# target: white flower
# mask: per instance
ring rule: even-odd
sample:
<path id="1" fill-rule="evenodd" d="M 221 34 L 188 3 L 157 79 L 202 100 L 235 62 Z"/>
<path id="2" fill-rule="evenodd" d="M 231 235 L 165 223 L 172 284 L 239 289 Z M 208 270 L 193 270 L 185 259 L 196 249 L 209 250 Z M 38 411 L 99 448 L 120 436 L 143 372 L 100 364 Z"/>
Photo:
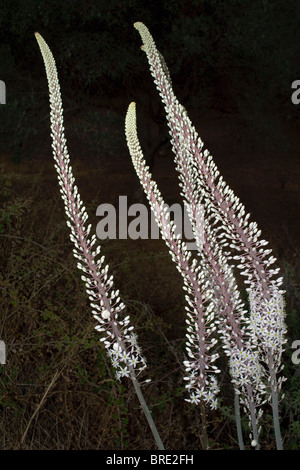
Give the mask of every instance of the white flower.
<path id="1" fill-rule="evenodd" d="M 132 356 L 129 361 L 129 364 L 134 367 L 136 367 L 136 366 L 138 363 L 139 362 L 137 357 L 136 356 Z"/>
<path id="2" fill-rule="evenodd" d="M 85 273 L 80 278 L 85 282 L 86 290 L 94 316 L 101 326 L 96 328 L 103 335 L 100 339 L 110 354 L 114 367 L 119 368 L 119 360 L 118 355 L 121 350 L 117 343 L 124 344 L 124 349 L 128 348 L 128 333 L 133 327 L 129 325 L 129 315 L 122 320 L 118 320 L 118 315 L 125 307 L 120 298 L 118 290 L 114 290 L 113 276 L 108 274 L 109 267 L 105 262 L 104 256 L 99 257 L 101 250 L 100 246 L 93 248 L 97 240 L 95 235 L 89 236 L 92 225 L 86 225 L 88 215 L 77 188 L 74 178 L 64 134 L 62 101 L 61 96 L 55 61 L 50 49 L 41 36 L 36 32 L 36 38 L 43 57 L 48 81 L 50 100 L 50 114 L 52 145 L 54 160 L 59 182 L 61 195 L 64 203 L 68 226 L 70 230 L 70 239 L 74 244 L 73 255 L 78 261 L 77 267 Z M 140 351 L 135 343 L 131 342 L 132 349 L 144 366 L 144 362 Z M 123 376 L 117 370 L 117 377 Z M 124 369 L 123 374 L 128 373 Z"/>
<path id="3" fill-rule="evenodd" d="M 104 319 L 110 319 L 111 315 L 109 311 L 107 310 L 103 310 L 101 313 L 101 317 Z"/>
<path id="4" fill-rule="evenodd" d="M 129 377 L 130 373 L 126 365 L 125 367 L 121 367 L 120 372 L 121 376 L 124 377 Z"/>

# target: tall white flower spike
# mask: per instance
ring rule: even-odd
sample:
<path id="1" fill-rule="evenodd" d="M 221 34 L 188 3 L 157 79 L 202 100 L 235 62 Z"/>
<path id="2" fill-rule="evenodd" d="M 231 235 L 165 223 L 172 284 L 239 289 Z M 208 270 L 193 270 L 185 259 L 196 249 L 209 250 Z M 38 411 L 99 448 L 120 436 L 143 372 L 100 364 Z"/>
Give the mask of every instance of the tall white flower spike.
<path id="1" fill-rule="evenodd" d="M 136 341 L 137 337 L 128 315 L 124 317 L 123 312 L 125 306 L 119 295 L 119 291 L 114 288 L 113 276 L 108 273 L 109 267 L 105 262 L 105 256 L 99 257 L 101 250 L 100 245 L 94 248 L 96 241 L 95 235 L 90 236 L 91 225 L 85 226 L 88 215 L 80 197 L 73 174 L 64 134 L 62 102 L 55 61 L 50 49 L 40 34 L 36 33 L 35 35 L 43 57 L 48 81 L 50 100 L 50 111 L 51 131 L 53 155 L 57 172 L 61 195 L 63 200 L 67 217 L 67 224 L 70 229 L 70 238 L 75 247 L 73 251 L 74 257 L 78 260 L 77 267 L 84 273 L 81 277 L 85 284 L 94 317 L 99 323 L 95 328 L 102 336 L 100 340 L 104 345 L 115 369 L 117 378 L 130 377 L 159 449 L 164 449 L 163 445 L 141 391 L 136 375 L 146 368 L 146 362 Z"/>
<path id="2" fill-rule="evenodd" d="M 214 320 L 214 305 L 212 301 L 208 280 L 196 261 L 191 261 L 191 255 L 182 239 L 180 234 L 176 235 L 174 222 L 170 220 L 169 213 L 165 211 L 165 204 L 160 192 L 146 165 L 137 135 L 135 103 L 131 103 L 127 111 L 125 128 L 127 143 L 134 167 L 142 185 L 149 202 L 162 236 L 179 271 L 183 278 L 187 304 L 187 336 L 186 348 L 189 359 L 185 361 L 187 388 L 190 394 L 188 401 L 199 404 L 201 397 L 212 409 L 217 407 L 217 394 L 219 390 L 215 376 L 220 371 L 213 364 L 219 355 L 210 351 L 216 344 L 215 338 L 211 337 L 215 329 Z"/>
<path id="3" fill-rule="evenodd" d="M 249 214 L 247 214 L 243 205 L 223 179 L 209 152 L 203 149 L 204 145 L 191 122 L 184 107 L 179 103 L 173 91 L 169 72 L 165 62 L 146 26 L 140 22 L 134 24 L 144 42 L 142 48 L 147 56 L 151 73 L 165 108 L 177 170 L 179 174 L 181 194 L 192 209 L 189 214 L 195 233 L 197 233 L 196 221 L 194 209 L 200 202 L 204 207 L 207 224 L 204 228 L 206 239 L 200 250 L 210 274 L 216 295 L 220 294 L 221 300 L 218 309 L 221 329 L 225 332 L 225 348 L 234 359 L 238 354 L 240 362 L 253 350 L 259 350 L 259 359 L 269 380 L 275 422 L 278 416 L 278 393 L 282 380 L 277 378 L 280 367 L 286 329 L 284 321 L 282 278 L 278 277 L 279 269 L 271 267 L 276 260 L 271 254 L 271 250 L 265 249 L 266 241 L 260 238 L 261 233 L 255 222 L 248 223 Z M 248 345 L 245 350 L 236 340 L 236 348 L 229 342 L 233 334 L 238 339 L 232 323 L 236 314 L 235 322 L 244 324 L 244 313 L 229 263 L 232 259 L 243 276 L 248 287 L 250 303 L 250 319 L 246 319 L 244 327 Z M 273 322 L 262 328 L 257 326 L 263 324 L 257 317 L 268 317 L 268 303 L 282 306 L 273 310 Z M 279 427 L 275 426 L 277 446 L 282 447 Z M 233 381 L 237 381 L 239 376 L 244 379 L 244 374 L 236 374 L 236 367 L 231 365 L 231 371 L 235 371 Z M 226 315 L 229 319 L 230 327 L 225 319 Z M 253 438 L 257 443 L 257 436 Z"/>

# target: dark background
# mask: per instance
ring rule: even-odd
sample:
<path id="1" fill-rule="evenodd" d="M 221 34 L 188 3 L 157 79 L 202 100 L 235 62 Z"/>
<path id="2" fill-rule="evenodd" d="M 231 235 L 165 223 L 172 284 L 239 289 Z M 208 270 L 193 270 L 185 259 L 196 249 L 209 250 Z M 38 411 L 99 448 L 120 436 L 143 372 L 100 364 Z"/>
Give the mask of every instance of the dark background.
<path id="1" fill-rule="evenodd" d="M 184 106 L 224 177 L 262 229 L 263 237 L 269 240 L 284 274 L 287 306 L 288 341 L 284 357 L 287 379 L 282 407 L 282 427 L 286 449 L 298 449 L 300 441 L 299 367 L 291 363 L 292 342 L 300 337 L 299 316 L 300 291 L 299 276 L 299 178 L 300 174 L 299 107 L 291 103 L 292 82 L 300 78 L 300 5 L 290 0 L 166 1 L 12 1 L 2 0 L 0 7 L 0 79 L 6 83 L 6 105 L 0 105 L 0 212 L 1 274 L 0 337 L 6 342 L 8 350 L 7 364 L 1 367 L 0 383 L 1 429 L 0 447 L 7 449 L 138 449 L 155 447 L 129 383 L 116 384 L 108 362 L 99 346 L 89 305 L 73 257 L 51 154 L 48 90 L 44 64 L 33 32 L 38 31 L 48 44 L 55 58 L 61 86 L 67 142 L 76 181 L 94 227 L 97 223 L 96 208 L 102 203 L 118 204 L 118 195 L 128 195 L 128 204 L 145 201 L 131 162 L 124 135 L 124 119 L 130 101 L 137 101 L 138 128 L 142 147 L 167 203 L 180 202 L 172 154 L 163 108 L 151 77 L 145 55 L 140 49 L 141 40 L 132 23 L 142 21 L 148 27 L 168 65 L 177 97 Z M 184 348 L 184 299 L 181 281 L 162 241 L 105 240 L 103 249 L 140 336 L 140 342 L 149 363 L 148 372 L 153 382 L 145 391 L 167 449 L 201 449 L 201 425 L 198 410 L 186 403 L 181 370 Z M 208 413 L 208 433 L 212 449 L 237 449 L 232 407 L 232 391 L 224 359 L 221 410 Z M 266 406 L 262 434 L 263 448 L 273 449 L 274 445 L 270 408 Z"/>

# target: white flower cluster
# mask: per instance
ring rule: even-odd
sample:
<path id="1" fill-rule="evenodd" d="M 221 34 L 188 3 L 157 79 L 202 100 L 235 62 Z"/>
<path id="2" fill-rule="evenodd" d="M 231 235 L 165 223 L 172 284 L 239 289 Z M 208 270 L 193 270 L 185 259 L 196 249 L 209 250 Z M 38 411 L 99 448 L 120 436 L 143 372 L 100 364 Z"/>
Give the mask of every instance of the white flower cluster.
<path id="1" fill-rule="evenodd" d="M 265 371 L 260 362 L 259 351 L 245 347 L 244 349 L 232 348 L 229 362 L 229 366 L 233 384 L 237 395 L 239 396 L 239 401 L 243 406 L 246 413 L 248 413 L 250 429 L 251 429 L 250 436 L 251 440 L 254 437 L 258 438 L 261 429 L 258 425 L 263 413 L 262 405 L 266 402 L 265 395 L 266 397 Z"/>
<path id="2" fill-rule="evenodd" d="M 217 367 L 212 364 L 218 356 L 210 351 L 216 344 L 216 339 L 211 337 L 215 330 L 213 305 L 210 292 L 209 283 L 198 260 L 190 261 L 191 255 L 182 239 L 180 234 L 176 235 L 174 222 L 170 221 L 169 214 L 165 209 L 165 204 L 160 192 L 146 165 L 138 139 L 136 125 L 135 103 L 131 103 L 128 109 L 126 117 L 126 137 L 133 164 L 148 199 L 163 238 L 168 246 L 170 254 L 184 280 L 183 288 L 187 291 L 186 300 L 188 304 L 187 309 L 187 340 L 186 347 L 187 353 L 191 360 L 185 362 L 189 378 L 188 388 L 207 393 L 209 398 L 213 400 L 217 391 L 215 380 L 211 380 L 210 375 L 218 372 Z"/>
<path id="3" fill-rule="evenodd" d="M 239 355 L 244 367 L 243 371 L 250 367 L 244 356 L 249 344 L 254 348 L 258 346 L 258 338 L 263 337 L 261 344 L 265 348 L 264 355 L 273 376 L 278 370 L 278 357 L 276 365 L 271 356 L 275 349 L 280 350 L 286 330 L 284 323 L 283 304 L 279 297 L 282 278 L 272 279 L 279 274 L 279 268 L 271 268 L 275 260 L 271 250 L 265 248 L 268 242 L 260 238 L 261 232 L 255 222 L 248 222 L 249 216 L 239 199 L 225 182 L 208 150 L 203 150 L 203 143 L 191 122 L 184 107 L 179 103 L 173 91 L 169 71 L 150 33 L 145 25 L 139 22 L 134 25 L 140 34 L 153 78 L 165 108 L 177 170 L 179 174 L 181 193 L 191 207 L 189 214 L 193 229 L 197 228 L 196 219 L 196 208 L 200 201 L 204 205 L 205 220 L 202 241 L 199 245 L 201 255 L 205 256 L 207 263 L 202 263 L 210 277 L 215 299 L 215 322 L 223 342 L 226 354 L 232 357 L 233 353 Z M 251 322 L 245 316 L 245 311 L 229 261 L 234 260 L 250 289 L 251 317 Z M 241 384 L 245 382 L 245 374 L 238 374 L 238 370 L 232 367 L 232 372 L 240 377 Z M 249 384 L 260 386 L 258 382 L 259 375 L 255 375 L 254 382 L 248 374 Z M 273 289 L 277 289 L 278 294 L 274 301 Z M 253 387 L 251 394 L 256 392 Z"/>
<path id="4" fill-rule="evenodd" d="M 211 338 L 210 343 L 206 348 L 205 356 L 199 347 L 199 335 L 203 334 L 200 330 L 199 323 L 205 323 L 206 334 L 211 335 L 216 329 L 214 322 L 214 304 L 212 301 L 207 305 L 202 318 L 200 317 L 199 312 L 188 296 L 185 297 L 188 304 L 186 308 L 187 316 L 186 350 L 187 354 L 190 359 L 184 361 L 185 370 L 187 375 L 183 379 L 188 382 L 185 387 L 188 391 L 190 395 L 190 399 L 185 400 L 197 404 L 202 400 L 209 405 L 212 409 L 216 409 L 218 404 L 217 397 L 219 389 L 215 375 L 221 372 L 213 363 L 220 357 L 217 353 L 212 353 L 209 351 L 217 345 L 217 338 Z M 203 280 L 203 288 L 206 288 L 207 300 L 211 300 L 211 294 L 209 291 L 208 281 Z M 203 374 L 203 369 L 207 373 Z"/>
<path id="5" fill-rule="evenodd" d="M 123 343 L 121 346 L 117 341 L 117 340 L 113 343 L 111 343 L 111 335 L 108 340 L 104 340 L 105 347 L 107 348 L 107 353 L 111 360 L 113 367 L 117 370 L 116 375 L 117 379 L 121 379 L 123 377 L 129 377 L 130 373 L 130 369 L 132 368 L 140 372 L 146 368 L 146 363 L 145 359 L 141 356 L 141 350 L 137 343 L 137 335 L 134 333 L 129 334 L 126 332 L 123 337 Z"/>
<path id="6" fill-rule="evenodd" d="M 265 350 L 270 351 L 274 357 L 281 354 L 282 350 L 282 346 L 286 343 L 285 335 L 286 331 L 285 318 L 285 303 L 282 292 L 275 286 L 272 290 L 272 296 L 268 299 L 262 297 L 259 292 L 249 289 L 250 313 L 250 323 L 253 334 L 253 339 L 257 341 L 259 346 Z"/>
<path id="7" fill-rule="evenodd" d="M 117 378 L 130 375 L 133 370 L 142 370 L 146 367 L 146 363 L 137 344 L 136 335 L 132 332 L 134 326 L 130 326 L 130 319 L 127 315 L 122 321 L 118 317 L 125 307 L 120 298 L 118 290 L 114 290 L 113 276 L 108 274 L 109 267 L 105 262 L 104 256 L 99 257 L 101 249 L 99 245 L 94 252 L 93 250 L 96 240 L 96 236 L 89 237 L 91 225 L 85 226 L 88 216 L 79 194 L 72 171 L 64 134 L 62 103 L 59 84 L 55 62 L 51 51 L 41 36 L 36 32 L 36 37 L 44 60 L 49 87 L 51 131 L 53 154 L 59 182 L 61 195 L 64 202 L 66 214 L 68 218 L 67 224 L 70 229 L 70 238 L 74 245 L 73 254 L 78 261 L 77 266 L 84 273 L 81 277 L 85 284 L 93 314 L 100 324 L 95 328 L 104 335 L 101 339 L 104 343 L 113 365 L 117 370 Z"/>
<path id="8" fill-rule="evenodd" d="M 199 386 L 199 376 L 197 379 L 197 371 L 195 368 L 193 373 L 192 371 L 187 377 L 183 378 L 189 382 L 186 386 L 190 394 L 190 398 L 185 399 L 185 401 L 198 405 L 202 399 L 212 410 L 217 409 L 218 405 L 218 401 L 217 396 L 219 393 L 219 388 L 218 383 L 215 377 L 211 376 L 206 380 L 204 385 Z M 191 364 L 190 361 L 185 361 L 184 364 L 186 368 L 187 373 L 190 369 Z"/>
<path id="9" fill-rule="evenodd" d="M 265 388 L 262 380 L 264 376 L 264 372 L 263 368 L 260 363 L 258 351 L 255 350 L 245 349 L 232 348 L 230 357 L 229 362 L 231 375 L 235 384 L 239 387 L 245 388 L 248 384 L 254 386 L 254 389 L 259 389 L 263 392 Z"/>
<path id="10" fill-rule="evenodd" d="M 215 213 L 211 216 L 207 208 L 207 201 L 211 204 L 209 198 L 203 200 L 205 205 L 199 204 L 207 190 L 203 191 L 203 186 L 199 187 L 199 174 L 198 165 L 202 166 L 202 162 L 195 162 L 195 152 L 201 152 L 203 144 L 199 138 L 187 115 L 185 108 L 179 103 L 172 89 L 172 85 L 167 67 L 161 55 L 158 51 L 151 35 L 146 27 L 141 22 L 134 25 L 143 39 L 143 49 L 147 55 L 152 75 L 165 107 L 172 140 L 171 140 L 175 157 L 176 168 L 179 174 L 181 193 L 187 203 L 188 213 L 198 246 L 200 255 L 198 259 L 203 275 L 202 288 L 213 304 L 210 315 L 205 316 L 203 320 L 208 324 L 210 316 L 215 316 L 213 330 L 218 324 L 218 330 L 223 340 L 226 353 L 230 355 L 231 347 L 237 344 L 242 348 L 243 342 L 243 326 L 245 310 L 230 266 L 226 257 L 222 252 L 217 231 L 213 227 L 219 219 Z M 196 359 L 199 352 L 199 345 L 196 340 L 197 334 L 188 331 L 186 348 L 188 355 L 193 355 L 194 363 L 186 362 L 187 371 L 191 371 L 185 379 L 189 381 L 187 388 L 194 398 L 193 388 L 197 386 L 195 378 L 200 365 Z M 211 170 L 206 175 L 212 181 L 217 178 L 219 173 L 213 165 L 213 161 L 206 150 L 204 153 Z M 189 328 L 197 327 L 197 309 L 188 311 L 188 320 Z M 203 393 L 201 382 L 198 389 Z M 213 355 L 209 358 L 215 360 L 217 356 Z M 201 216 L 199 219 L 199 206 L 201 210 Z M 200 373 L 198 380 L 203 380 Z"/>

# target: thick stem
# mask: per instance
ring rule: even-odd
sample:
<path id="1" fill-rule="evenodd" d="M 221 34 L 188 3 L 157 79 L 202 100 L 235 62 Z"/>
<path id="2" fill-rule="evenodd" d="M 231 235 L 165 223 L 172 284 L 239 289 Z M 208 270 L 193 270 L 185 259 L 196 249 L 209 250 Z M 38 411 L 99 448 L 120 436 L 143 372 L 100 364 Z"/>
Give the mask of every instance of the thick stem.
<path id="1" fill-rule="evenodd" d="M 244 445 L 242 430 L 241 421 L 240 411 L 239 396 L 237 392 L 235 392 L 234 404 L 235 412 L 236 425 L 237 429 L 237 433 L 239 445 L 240 450 L 245 450 Z"/>
<path id="2" fill-rule="evenodd" d="M 158 432 L 150 411 L 145 400 L 141 390 L 140 386 L 133 370 L 132 370 L 130 374 L 136 393 L 148 423 L 156 443 L 159 450 L 165 450 L 163 443 Z"/>
<path id="3" fill-rule="evenodd" d="M 269 369 L 271 384 L 270 382 L 271 388 L 271 394 L 272 406 L 273 420 L 275 436 L 277 450 L 283 450 L 283 447 L 280 426 L 279 414 L 279 410 L 278 389 L 276 375 L 276 370 L 274 366 L 274 362 L 271 353 L 268 354 Z"/>
<path id="4" fill-rule="evenodd" d="M 204 450 L 208 450 L 209 449 L 209 445 L 207 433 L 207 425 L 206 412 L 205 403 L 201 399 L 200 406 L 201 421 L 202 427 L 202 437 L 201 435 L 202 446 Z"/>
<path id="5" fill-rule="evenodd" d="M 251 444 L 255 447 L 255 451 L 260 449 L 258 438 L 258 433 L 256 415 L 255 407 L 253 397 L 252 387 L 251 386 L 247 386 L 247 390 L 249 403 L 251 426 L 253 437 L 253 444 Z"/>
<path id="6" fill-rule="evenodd" d="M 277 450 L 283 450 L 283 447 L 281 434 L 279 417 L 278 402 L 278 393 L 275 386 L 274 385 L 274 389 L 272 389 L 272 405 L 273 419 L 275 435 Z"/>

